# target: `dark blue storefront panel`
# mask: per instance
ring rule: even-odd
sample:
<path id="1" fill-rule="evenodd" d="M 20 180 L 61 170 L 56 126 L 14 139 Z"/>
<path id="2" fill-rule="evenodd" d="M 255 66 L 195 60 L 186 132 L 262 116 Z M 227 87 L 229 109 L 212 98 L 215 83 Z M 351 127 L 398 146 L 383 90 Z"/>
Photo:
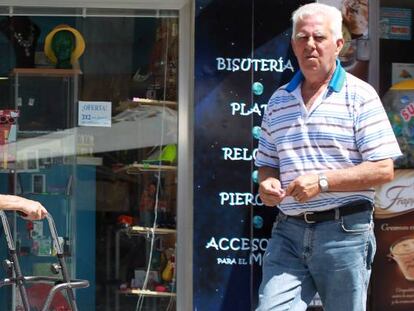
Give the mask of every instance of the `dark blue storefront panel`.
<path id="1" fill-rule="evenodd" d="M 276 88 L 289 80 L 297 69 L 296 61 L 290 48 L 290 15 L 303 1 L 242 0 L 238 1 L 217 0 L 205 1 L 197 0 L 196 5 L 195 34 L 195 129 L 194 164 L 194 310 L 253 310 L 257 303 L 257 291 L 260 283 L 262 258 L 276 212 L 274 208 L 264 207 L 258 197 L 254 161 L 257 144 L 256 134 L 269 98 Z"/>

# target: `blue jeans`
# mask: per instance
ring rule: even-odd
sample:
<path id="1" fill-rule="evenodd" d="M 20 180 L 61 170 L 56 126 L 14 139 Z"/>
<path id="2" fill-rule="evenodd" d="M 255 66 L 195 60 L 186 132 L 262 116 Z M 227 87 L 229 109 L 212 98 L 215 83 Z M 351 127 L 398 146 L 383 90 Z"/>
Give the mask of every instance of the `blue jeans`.
<path id="1" fill-rule="evenodd" d="M 366 311 L 366 304 L 367 292 L 373 259 L 376 249 L 376 244 L 373 229 L 373 222 L 372 211 L 369 210 L 341 217 L 335 220 L 309 224 L 300 219 L 287 216 L 280 212 L 273 226 L 271 238 L 264 256 L 262 283 L 259 290 L 259 305 L 256 311 L 265 311 L 269 310 L 280 311 L 284 310 L 299 311 L 305 310 L 318 291 L 325 311 Z"/>

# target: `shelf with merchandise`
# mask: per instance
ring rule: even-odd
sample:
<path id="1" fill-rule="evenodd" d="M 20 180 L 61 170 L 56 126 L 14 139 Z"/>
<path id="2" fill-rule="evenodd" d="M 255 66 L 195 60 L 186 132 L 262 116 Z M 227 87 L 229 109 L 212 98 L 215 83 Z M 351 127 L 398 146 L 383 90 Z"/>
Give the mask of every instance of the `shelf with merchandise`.
<path id="1" fill-rule="evenodd" d="M 127 229 L 127 234 L 132 235 L 148 234 L 153 233 L 158 235 L 167 234 L 176 234 L 176 229 L 158 227 L 152 228 L 154 227 L 133 226 Z"/>
<path id="2" fill-rule="evenodd" d="M 116 110 L 121 111 L 123 111 L 127 109 L 131 109 L 135 108 L 139 106 L 156 106 L 167 107 L 176 111 L 178 107 L 178 103 L 174 101 L 159 100 L 144 98 L 135 98 L 132 100 L 128 100 L 119 102 L 119 104 Z"/>
<path id="3" fill-rule="evenodd" d="M 120 229 L 119 232 L 120 232 L 126 236 L 131 237 L 136 237 L 141 236 L 146 238 L 150 238 L 154 236 L 158 239 L 162 236 L 166 236 L 170 235 L 172 236 L 176 234 L 176 229 L 172 228 L 160 227 L 154 227 L 134 226 L 130 226 L 132 227 L 128 227 Z"/>
<path id="4" fill-rule="evenodd" d="M 172 292 L 160 292 L 148 290 L 136 289 L 126 289 L 122 290 L 119 290 L 119 293 L 127 295 L 134 295 L 150 297 L 176 297 L 176 293 Z"/>
<path id="5" fill-rule="evenodd" d="M 177 166 L 171 165 L 161 165 L 142 163 L 144 164 L 133 163 L 133 164 L 127 166 L 127 174 L 137 174 L 145 172 L 176 172 L 177 170 Z"/>
<path id="6" fill-rule="evenodd" d="M 115 279 L 121 283 L 120 287 L 115 291 L 116 295 L 126 295 L 159 298 L 175 298 L 175 250 L 174 248 L 175 242 L 171 243 L 170 238 L 175 238 L 176 230 L 161 228 L 152 228 L 137 226 L 131 226 L 117 231 L 115 237 Z M 141 250 L 142 254 L 145 254 L 145 261 L 150 266 L 142 265 L 136 265 L 132 271 L 134 276 L 132 279 L 121 275 L 122 260 L 121 256 L 122 236 L 128 237 L 127 242 L 131 243 L 131 237 L 135 241 L 145 237 L 145 250 Z M 152 256 L 150 253 L 150 248 L 152 238 L 157 245 Z M 145 278 L 148 281 L 144 282 Z M 158 253 L 159 257 L 155 254 Z"/>
<path id="7" fill-rule="evenodd" d="M 176 144 L 168 144 L 154 152 L 154 147 L 152 150 L 152 154 L 140 163 L 136 162 L 132 164 L 128 165 L 124 168 L 128 174 L 137 174 L 145 172 L 173 172 L 177 171 L 177 149 Z"/>
<path id="8" fill-rule="evenodd" d="M 159 165 L 155 164 L 139 163 L 135 163 L 127 165 L 121 167 L 114 170 L 115 173 L 125 172 L 128 174 L 141 174 L 145 172 L 176 172 L 177 170 L 177 166 L 173 165 Z"/>

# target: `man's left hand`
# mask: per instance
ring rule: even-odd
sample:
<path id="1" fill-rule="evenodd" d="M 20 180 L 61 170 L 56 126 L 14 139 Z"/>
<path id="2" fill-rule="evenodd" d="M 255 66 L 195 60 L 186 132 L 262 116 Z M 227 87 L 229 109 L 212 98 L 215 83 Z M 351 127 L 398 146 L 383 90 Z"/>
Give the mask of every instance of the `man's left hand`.
<path id="1" fill-rule="evenodd" d="M 303 175 L 298 177 L 291 182 L 288 186 L 286 190 L 286 196 L 292 196 L 297 202 L 303 203 L 314 197 L 320 193 L 319 180 L 318 175 L 314 174 Z"/>

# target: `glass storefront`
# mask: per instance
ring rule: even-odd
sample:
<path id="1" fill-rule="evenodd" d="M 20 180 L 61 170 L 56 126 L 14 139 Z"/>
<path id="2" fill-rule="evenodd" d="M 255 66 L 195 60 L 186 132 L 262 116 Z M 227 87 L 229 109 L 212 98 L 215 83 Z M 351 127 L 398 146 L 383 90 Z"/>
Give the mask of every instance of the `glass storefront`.
<path id="1" fill-rule="evenodd" d="M 76 291 L 76 300 L 80 310 L 176 310 L 177 298 L 177 221 L 179 134 L 186 125 L 179 125 L 179 79 L 180 11 L 168 9 L 125 9 L 14 7 L 1 7 L 0 26 L 0 117 L 1 121 L 0 157 L 1 194 L 15 194 L 41 202 L 53 217 L 71 278 L 87 279 L 91 286 Z M 56 261 L 56 249 L 45 221 L 30 222 L 7 212 L 23 275 L 53 275 L 49 267 Z M 23 310 L 20 293 L 15 286 L 4 286 L 1 290 L 0 310 Z M 26 286 L 31 308 L 40 310 L 53 284 L 35 283 Z M 63 291 L 55 296 L 51 306 L 57 310 L 69 310 L 67 294 Z M 7 258 L 7 241 L 1 241 L 1 258 Z"/>
<path id="2" fill-rule="evenodd" d="M 0 193 L 18 195 L 42 202 L 55 221 L 58 237 L 55 246 L 47 221 L 29 222 L 11 212 L 6 212 L 23 276 L 60 277 L 61 271 L 55 264 L 61 248 L 70 277 L 89 281 L 89 287 L 75 290 L 78 310 L 189 310 L 200 308 L 215 310 L 230 308 L 249 310 L 255 307 L 263 254 L 275 212 L 264 208 L 257 195 L 257 172 L 252 164 L 263 110 L 275 86 L 289 79 L 297 65 L 289 49 L 290 27 L 289 12 L 308 0 L 289 1 L 161 0 L 112 1 L 108 0 L 37 0 L 35 7 L 30 0 L 0 1 Z M 376 228 L 378 248 L 369 295 L 369 310 L 402 310 L 412 303 L 413 281 L 394 251 L 412 239 L 412 170 L 414 71 L 412 47 L 412 3 L 408 1 L 338 1 L 320 0 L 324 3 L 349 5 L 355 14 L 361 8 L 365 27 L 368 16 L 364 8 L 369 4 L 369 32 L 367 37 L 350 30 L 348 55 L 341 55 L 350 72 L 370 82 L 378 90 L 405 155 L 397 164 L 395 181 L 378 192 Z M 24 299 L 18 285 L 7 286 L 1 281 L 13 276 L 9 268 L 0 272 L 0 311 L 23 310 Z M 25 286 L 31 309 L 40 311 L 55 283 L 28 282 Z M 70 295 L 63 289 L 51 302 L 50 310 L 70 310 Z M 0 236 L 0 260 L 7 258 L 9 246 L 4 234 Z"/>

